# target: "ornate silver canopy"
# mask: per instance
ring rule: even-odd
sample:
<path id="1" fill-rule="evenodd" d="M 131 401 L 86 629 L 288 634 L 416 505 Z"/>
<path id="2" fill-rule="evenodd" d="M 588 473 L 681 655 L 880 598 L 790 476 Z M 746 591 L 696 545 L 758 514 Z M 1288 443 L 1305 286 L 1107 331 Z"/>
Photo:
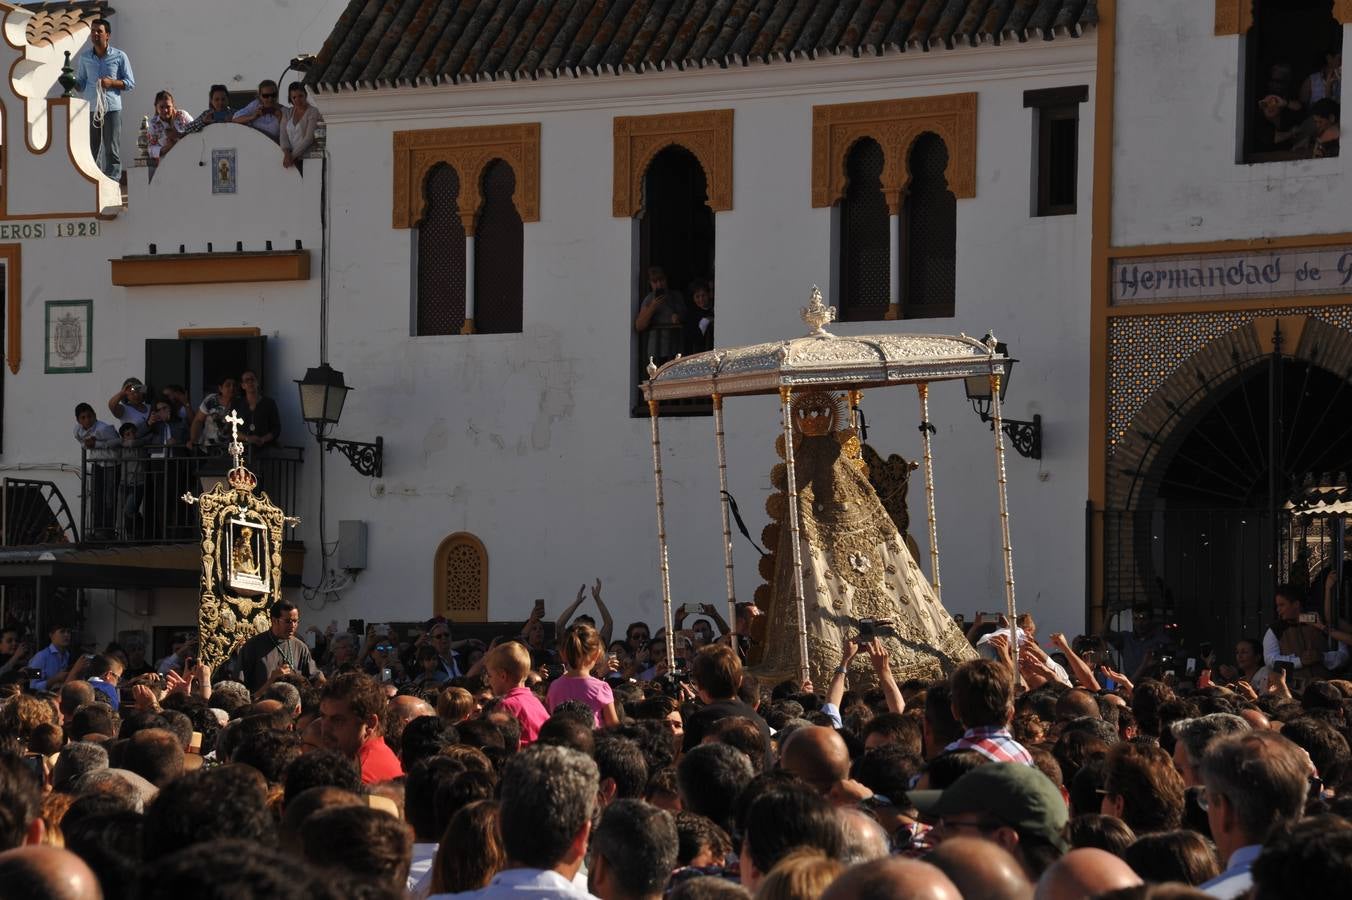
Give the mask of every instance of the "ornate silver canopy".
<path id="1" fill-rule="evenodd" d="M 837 336 L 824 329 L 834 316 L 835 308 L 823 305 L 819 291 L 814 287 L 811 303 L 801 312 L 810 334 L 791 340 L 717 349 L 671 360 L 659 367 L 650 367 L 644 393 L 649 400 L 666 400 L 714 395 L 729 396 L 776 393 L 782 387 L 815 387 L 834 390 L 853 390 L 894 385 L 960 379 L 972 376 L 1008 373 L 1008 357 L 996 353 L 993 339 L 989 344 L 968 336 L 896 334 L 864 336 Z"/>

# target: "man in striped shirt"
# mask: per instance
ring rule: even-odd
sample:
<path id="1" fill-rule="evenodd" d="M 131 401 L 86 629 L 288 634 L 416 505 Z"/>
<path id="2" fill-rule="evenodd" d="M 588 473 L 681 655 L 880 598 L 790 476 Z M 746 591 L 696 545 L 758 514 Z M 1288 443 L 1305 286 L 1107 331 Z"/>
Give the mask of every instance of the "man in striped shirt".
<path id="1" fill-rule="evenodd" d="M 952 712 L 965 729 L 963 736 L 945 747 L 945 751 L 974 750 L 994 762 L 1009 762 L 1033 765 L 1032 757 L 1026 749 L 1012 737 L 1008 727 L 1014 716 L 1013 692 L 1014 686 L 1012 674 L 1008 666 L 992 660 L 978 659 L 964 663 L 956 669 L 950 680 Z"/>

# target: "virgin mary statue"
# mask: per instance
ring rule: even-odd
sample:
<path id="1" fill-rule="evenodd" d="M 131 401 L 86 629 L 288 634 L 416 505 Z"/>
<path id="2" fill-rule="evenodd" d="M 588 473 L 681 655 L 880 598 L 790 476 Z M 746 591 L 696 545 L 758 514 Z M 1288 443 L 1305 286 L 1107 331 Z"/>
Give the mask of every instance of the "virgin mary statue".
<path id="1" fill-rule="evenodd" d="M 803 393 L 793 405 L 795 482 L 797 490 L 808 653 L 807 668 L 816 687 L 823 688 L 842 659 L 842 642 L 871 626 L 888 650 L 892 669 L 898 680 L 943 678 L 962 662 L 977 655 L 939 601 L 869 481 L 859 439 L 846 422 L 843 396 L 824 392 Z M 776 491 L 766 502 L 772 520 L 763 537 L 774 552 L 763 558 L 761 572 L 768 582 L 757 591 L 759 605 L 767 605 L 760 661 L 751 669 L 762 679 L 798 678 L 800 655 L 785 463 L 774 466 L 770 479 Z M 875 677 L 867 655 L 860 653 L 850 665 L 851 685 L 868 685 Z M 784 458 L 783 436 L 776 440 L 777 454 Z"/>

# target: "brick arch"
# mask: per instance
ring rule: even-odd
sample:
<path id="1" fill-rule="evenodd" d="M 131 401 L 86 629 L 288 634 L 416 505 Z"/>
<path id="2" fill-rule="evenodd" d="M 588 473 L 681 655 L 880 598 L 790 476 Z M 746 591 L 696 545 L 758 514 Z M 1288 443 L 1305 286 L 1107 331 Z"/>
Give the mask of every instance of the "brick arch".
<path id="1" fill-rule="evenodd" d="M 1277 329 L 1281 330 L 1284 357 L 1301 360 L 1346 377 L 1352 377 L 1352 331 L 1313 316 L 1287 315 L 1256 318 L 1209 342 L 1176 367 L 1138 409 L 1121 439 L 1115 443 L 1107 478 L 1107 504 L 1111 509 L 1129 510 L 1143 507 L 1142 499 L 1152 497 L 1172 455 L 1206 412 L 1225 394 L 1224 387 L 1254 367 L 1268 363 Z"/>

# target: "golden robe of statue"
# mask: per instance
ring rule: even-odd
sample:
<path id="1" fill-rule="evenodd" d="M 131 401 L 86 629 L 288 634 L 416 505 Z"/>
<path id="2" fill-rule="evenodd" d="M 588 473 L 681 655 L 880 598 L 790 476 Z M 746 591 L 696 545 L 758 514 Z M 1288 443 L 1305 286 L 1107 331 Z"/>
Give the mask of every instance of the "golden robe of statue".
<path id="1" fill-rule="evenodd" d="M 938 599 L 869 482 L 854 429 L 838 427 L 845 420 L 842 398 L 826 393 L 805 394 L 794 403 L 795 478 L 797 490 L 809 674 L 818 690 L 823 690 L 841 660 L 843 639 L 858 635 L 860 619 L 887 620 L 877 632 L 890 653 L 891 667 L 898 680 L 940 678 L 976 654 Z M 758 605 L 768 598 L 760 657 L 751 671 L 771 681 L 798 677 L 800 656 L 785 464 L 779 463 L 773 469 L 770 481 L 777 490 L 766 503 L 772 520 L 763 537 L 774 552 L 762 560 L 762 574 L 769 582 L 758 591 Z M 867 655 L 860 653 L 850 665 L 851 686 L 869 685 L 876 679 Z M 777 440 L 777 452 L 784 457 L 783 437 Z"/>

